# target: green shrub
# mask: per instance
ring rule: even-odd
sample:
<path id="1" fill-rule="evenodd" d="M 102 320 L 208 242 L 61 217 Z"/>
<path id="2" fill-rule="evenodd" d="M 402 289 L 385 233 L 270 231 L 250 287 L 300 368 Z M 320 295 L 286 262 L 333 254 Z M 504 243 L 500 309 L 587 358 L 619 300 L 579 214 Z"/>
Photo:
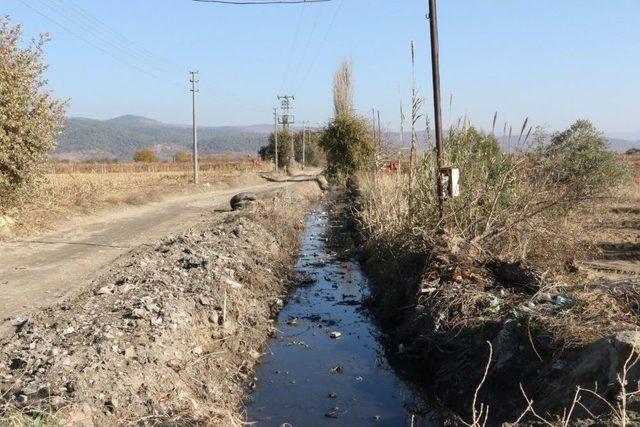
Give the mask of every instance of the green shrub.
<path id="1" fill-rule="evenodd" d="M 322 133 L 319 143 L 326 154 L 328 166 L 327 170 L 328 174 L 338 179 L 342 180 L 359 171 L 372 168 L 375 151 L 368 123 L 362 118 L 355 116 L 344 115 L 332 119 Z"/>
<path id="2" fill-rule="evenodd" d="M 291 132 L 279 130 L 278 133 L 278 163 L 280 167 L 288 166 L 291 159 L 291 146 L 293 138 Z M 263 161 L 275 161 L 275 134 L 272 132 L 269 136 L 268 145 L 261 147 L 258 153 L 260 157 Z"/>
<path id="3" fill-rule="evenodd" d="M 21 26 L 11 26 L 8 18 L 2 18 L 0 22 L 0 212 L 18 201 L 29 193 L 43 174 L 43 166 L 48 160 L 47 154 L 55 145 L 55 135 L 61 130 L 64 116 L 65 103 L 54 99 L 45 89 L 47 81 L 44 76 L 47 67 L 43 59 L 43 49 L 47 39 L 47 35 L 41 35 L 40 39 L 23 49 L 21 41 Z"/>
<path id="4" fill-rule="evenodd" d="M 352 70 L 349 60 L 343 60 L 335 74 L 333 89 L 334 117 L 322 132 L 319 143 L 326 154 L 328 165 L 327 171 L 329 175 L 339 180 L 343 180 L 359 171 L 371 168 L 374 162 L 375 154 L 374 144 L 367 121 L 354 113 L 353 98 Z"/>
<path id="5" fill-rule="evenodd" d="M 564 131 L 553 134 L 549 144 L 540 146 L 533 152 L 539 174 L 538 179 L 546 185 L 564 193 L 568 198 L 577 199 L 588 197 L 599 196 L 618 186 L 629 178 L 631 172 L 629 166 L 621 162 L 620 156 L 609 150 L 609 142 L 588 120 L 579 120 Z"/>
<path id="6" fill-rule="evenodd" d="M 319 134 L 316 132 L 310 132 L 306 131 L 305 142 L 304 146 L 305 150 L 305 164 L 308 166 L 319 166 L 323 156 L 322 150 L 319 145 Z M 298 163 L 302 164 L 303 157 L 302 153 L 303 147 L 303 132 L 301 131 L 296 133 L 294 138 L 295 150 L 295 158 Z"/>

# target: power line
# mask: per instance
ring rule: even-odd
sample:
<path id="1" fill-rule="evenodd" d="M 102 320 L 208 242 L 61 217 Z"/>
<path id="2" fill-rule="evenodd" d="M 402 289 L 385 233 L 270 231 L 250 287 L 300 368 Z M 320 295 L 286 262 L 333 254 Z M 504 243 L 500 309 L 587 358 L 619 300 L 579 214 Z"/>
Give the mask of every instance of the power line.
<path id="1" fill-rule="evenodd" d="M 66 22 L 72 26 L 76 27 L 80 27 L 83 33 L 83 37 L 88 38 L 90 37 L 105 46 L 111 48 L 117 52 L 117 55 L 135 63 L 137 65 L 153 70 L 154 74 L 159 71 L 168 74 L 175 74 L 165 70 L 160 70 L 158 66 L 149 62 L 149 60 L 136 51 L 132 51 L 130 47 L 108 34 L 106 36 L 97 31 L 96 24 L 89 21 L 77 11 L 72 9 L 66 4 L 59 2 L 59 7 L 53 7 L 48 1 L 39 0 L 40 3 L 62 18 Z"/>
<path id="2" fill-rule="evenodd" d="M 294 49 L 297 43 L 297 38 L 298 40 L 299 35 L 304 14 L 304 8 L 301 8 L 296 29 L 295 34 L 291 42 L 291 44 L 287 62 L 280 89 L 283 90 L 286 81 L 289 73 L 289 71 L 293 57 Z"/>
<path id="3" fill-rule="evenodd" d="M 294 69 L 292 78 L 294 82 L 298 81 L 299 72 L 304 62 L 304 60 L 314 34 L 316 30 L 320 15 L 317 11 L 314 19 L 311 31 L 301 52 L 300 57 L 295 68 Z"/>
<path id="4" fill-rule="evenodd" d="M 129 47 L 138 54 L 154 61 L 159 64 L 168 65 L 177 69 L 182 69 L 181 66 L 167 59 L 159 57 L 152 52 L 127 37 L 84 9 L 73 0 L 61 0 L 62 2 L 66 2 L 82 16 L 95 24 L 97 29 L 102 31 L 105 35 L 121 45 L 122 46 Z M 120 39 L 123 42 L 119 42 Z"/>
<path id="5" fill-rule="evenodd" d="M 296 90 L 303 85 L 306 81 L 311 71 L 315 66 L 320 54 L 324 47 L 328 39 L 329 35 L 332 30 L 338 15 L 343 5 L 344 1 L 345 0 L 341 0 L 335 11 L 332 19 L 326 31 L 319 48 L 316 51 L 316 53 L 307 70 L 303 78 L 300 82 L 296 88 Z"/>
<path id="6" fill-rule="evenodd" d="M 27 3 L 23 0 L 17 0 L 22 4 L 55 25 L 94 48 L 104 53 L 120 63 L 137 71 L 141 72 L 159 80 L 165 80 L 160 77 L 148 71 L 117 56 L 74 31 Z"/>

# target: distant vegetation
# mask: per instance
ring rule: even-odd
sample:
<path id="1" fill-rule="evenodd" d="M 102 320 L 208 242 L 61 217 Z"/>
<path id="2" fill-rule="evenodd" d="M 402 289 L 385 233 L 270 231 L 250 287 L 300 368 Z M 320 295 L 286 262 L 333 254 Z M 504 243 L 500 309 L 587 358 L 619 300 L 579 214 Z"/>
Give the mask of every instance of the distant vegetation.
<path id="1" fill-rule="evenodd" d="M 149 163 L 155 163 L 159 161 L 157 154 L 152 149 L 146 148 L 134 153 L 133 158 L 134 162 Z"/>
<path id="2" fill-rule="evenodd" d="M 294 143 L 294 156 L 297 163 L 302 164 L 303 158 L 302 152 L 303 150 L 303 131 L 278 131 L 278 164 L 284 166 L 289 164 L 291 160 L 291 144 Z M 323 152 L 319 145 L 319 135 L 317 131 L 306 132 L 304 147 L 305 151 L 305 165 L 312 166 L 318 166 L 324 156 Z M 275 142 L 274 133 L 269 134 L 268 144 L 259 149 L 258 154 L 263 161 L 275 162 Z"/>
<path id="3" fill-rule="evenodd" d="M 289 132 L 278 130 L 277 136 L 278 162 L 279 167 L 283 167 L 289 165 L 291 158 L 291 146 L 293 135 Z M 269 135 L 268 144 L 262 147 L 258 150 L 258 154 L 263 161 L 275 161 L 276 147 L 276 142 L 275 133 L 273 132 Z"/>
<path id="4" fill-rule="evenodd" d="M 149 147 L 153 148 L 161 159 L 171 159 L 177 150 L 189 151 L 192 144 L 192 127 L 166 124 L 142 117 L 134 116 L 124 116 L 109 120 L 97 120 L 81 118 L 67 118 L 65 131 L 57 137 L 58 146 L 54 153 L 54 157 L 81 160 L 100 158 L 116 158 L 122 161 L 131 159 L 136 151 Z M 254 153 L 267 142 L 268 130 L 258 127 L 199 127 L 199 146 L 201 154 L 227 152 L 245 155 Z"/>
<path id="5" fill-rule="evenodd" d="M 21 39 L 22 33 L 20 26 L 12 26 L 8 18 L 2 18 L 0 22 L 0 118 L 2 122 L 0 126 L 0 212 L 29 193 L 35 183 L 42 174 L 49 150 L 55 145 L 54 136 L 62 126 L 65 104 L 52 98 L 45 88 L 46 82 L 44 75 L 47 68 L 43 58 L 43 49 L 47 39 L 47 35 L 41 35 L 39 40 L 32 42 L 25 47 Z"/>
<path id="6" fill-rule="evenodd" d="M 356 115 L 353 103 L 353 90 L 351 64 L 345 60 L 340 66 L 334 78 L 333 96 L 334 100 L 334 116 L 323 131 L 319 143 L 326 153 L 328 164 L 327 172 L 338 180 L 343 180 L 358 171 L 372 166 L 375 152 L 369 126 L 366 120 Z"/>

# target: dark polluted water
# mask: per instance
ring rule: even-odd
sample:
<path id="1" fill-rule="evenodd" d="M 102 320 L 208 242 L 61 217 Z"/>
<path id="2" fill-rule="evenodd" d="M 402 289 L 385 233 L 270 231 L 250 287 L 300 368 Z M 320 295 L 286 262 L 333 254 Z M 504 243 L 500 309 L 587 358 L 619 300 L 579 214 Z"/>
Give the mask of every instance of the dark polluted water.
<path id="1" fill-rule="evenodd" d="M 326 244 L 325 235 L 330 226 L 330 218 L 322 206 L 307 217 L 306 229 L 302 244 L 302 253 L 295 270 L 314 281 L 295 290 L 278 318 L 278 336 L 268 342 L 267 354 L 257 372 L 257 387 L 246 409 L 247 420 L 260 426 L 291 426 L 295 427 L 318 426 L 440 426 L 435 416 L 424 415 L 428 408 L 418 394 L 397 376 L 387 363 L 382 346 L 376 337 L 380 333 L 371 318 L 360 306 L 367 293 L 367 282 L 357 262 L 339 259 Z M 341 334 L 339 338 L 332 338 L 332 332 Z"/>

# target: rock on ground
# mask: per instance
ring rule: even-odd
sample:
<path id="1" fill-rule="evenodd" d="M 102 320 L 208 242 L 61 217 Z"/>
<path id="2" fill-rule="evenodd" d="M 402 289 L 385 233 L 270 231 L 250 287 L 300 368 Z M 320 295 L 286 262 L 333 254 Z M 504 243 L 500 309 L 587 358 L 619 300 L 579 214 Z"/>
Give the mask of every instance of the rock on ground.
<path id="1" fill-rule="evenodd" d="M 243 192 L 233 196 L 230 201 L 231 208 L 235 211 L 243 209 L 254 203 L 257 199 L 256 195 L 252 193 L 247 192 Z"/>

